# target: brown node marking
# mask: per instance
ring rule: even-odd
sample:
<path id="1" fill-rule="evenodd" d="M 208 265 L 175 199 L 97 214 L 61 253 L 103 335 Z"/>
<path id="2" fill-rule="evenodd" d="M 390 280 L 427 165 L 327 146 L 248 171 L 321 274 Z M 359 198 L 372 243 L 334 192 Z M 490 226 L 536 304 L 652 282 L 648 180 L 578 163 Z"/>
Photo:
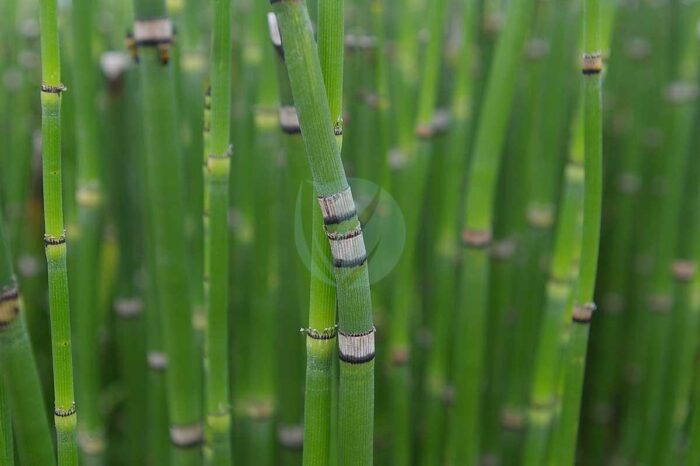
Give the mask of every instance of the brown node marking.
<path id="1" fill-rule="evenodd" d="M 139 62 L 138 47 L 137 43 L 132 32 L 127 32 L 125 38 L 125 45 L 132 59 L 137 63 Z"/>
<path id="2" fill-rule="evenodd" d="M 689 260 L 676 260 L 672 265 L 672 272 L 675 279 L 680 282 L 687 282 L 692 281 L 696 273 L 696 265 L 695 261 Z"/>
<path id="3" fill-rule="evenodd" d="M 596 303 L 590 302 L 582 305 L 578 303 L 574 305 L 572 314 L 572 318 L 573 322 L 578 323 L 585 324 L 590 323 L 593 313 L 596 309 Z"/>
<path id="4" fill-rule="evenodd" d="M 593 75 L 601 73 L 603 67 L 603 63 L 602 56 L 600 52 L 595 52 L 588 54 L 583 54 L 582 59 L 582 73 L 585 75 Z"/>
<path id="5" fill-rule="evenodd" d="M 0 330 L 1 330 L 9 326 L 16 318 L 19 313 L 19 292 L 16 286 L 13 286 L 0 292 Z"/>
<path id="6" fill-rule="evenodd" d="M 52 245 L 56 245 L 65 244 L 66 242 L 66 230 L 64 229 L 62 234 L 58 237 L 49 234 L 45 234 L 44 237 L 44 242 L 46 246 Z"/>
<path id="7" fill-rule="evenodd" d="M 482 249 L 486 248 L 491 245 L 492 238 L 492 234 L 490 230 L 477 230 L 465 229 L 462 233 L 462 241 L 465 246 L 477 249 Z"/>
<path id="8" fill-rule="evenodd" d="M 337 336 L 337 326 L 332 326 L 319 331 L 315 329 L 311 328 L 301 328 L 300 333 L 304 334 L 308 337 L 315 340 L 331 340 Z"/>
<path id="9" fill-rule="evenodd" d="M 69 409 L 66 409 L 68 410 L 59 407 L 55 407 L 54 412 L 55 416 L 60 417 L 68 417 L 74 415 L 76 412 L 76 405 L 74 401 Z"/>
<path id="10" fill-rule="evenodd" d="M 44 82 L 42 82 L 41 87 L 41 91 L 45 93 L 51 93 L 56 94 L 60 96 L 61 93 L 67 91 L 67 87 L 62 83 L 58 83 L 57 85 L 50 85 Z"/>

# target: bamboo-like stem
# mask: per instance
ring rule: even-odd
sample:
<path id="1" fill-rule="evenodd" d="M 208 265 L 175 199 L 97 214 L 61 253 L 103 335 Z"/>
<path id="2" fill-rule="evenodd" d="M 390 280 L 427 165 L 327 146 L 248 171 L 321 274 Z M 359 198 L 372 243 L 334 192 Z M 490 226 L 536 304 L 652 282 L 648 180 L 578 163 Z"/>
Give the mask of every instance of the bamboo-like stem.
<path id="1" fill-rule="evenodd" d="M 461 282 L 454 340 L 453 373 L 455 378 L 456 400 L 449 426 L 447 453 L 447 464 L 475 465 L 478 460 L 480 439 L 478 426 L 481 414 L 481 387 L 488 301 L 489 256 L 487 251 L 491 241 L 495 192 L 510 105 L 515 89 L 516 69 L 534 9 L 533 3 L 526 0 L 517 0 L 509 4 L 506 25 L 496 47 L 476 136 L 466 193 L 463 240 Z"/>
<path id="2" fill-rule="evenodd" d="M 390 315 L 389 340 L 391 366 L 389 374 L 392 400 L 391 416 L 392 448 L 392 465 L 410 465 L 412 453 L 411 448 L 413 432 L 412 419 L 418 418 L 412 413 L 411 400 L 412 377 L 411 372 L 411 334 L 412 322 L 418 313 L 415 296 L 418 277 L 415 271 L 419 232 L 424 215 L 422 211 L 422 200 L 426 192 L 430 159 L 433 152 L 434 120 L 443 42 L 443 34 L 448 2 L 441 0 L 431 3 L 428 14 L 428 40 L 425 53 L 425 61 L 419 89 L 414 138 L 411 144 L 400 148 L 403 159 L 393 174 L 392 185 L 403 213 L 406 230 L 405 249 L 394 273 L 394 285 L 391 300 L 392 311 Z"/>
<path id="3" fill-rule="evenodd" d="M 311 401 L 311 396 L 304 397 L 304 365 L 306 361 L 304 352 L 305 342 L 295 331 L 308 319 L 309 310 L 306 292 L 308 288 L 307 271 L 299 257 L 292 235 L 280 235 L 279 241 L 280 261 L 280 278 L 278 344 L 277 399 L 278 417 L 277 436 L 282 466 L 295 466 L 303 462 L 303 456 L 314 450 L 313 442 L 317 437 L 310 433 L 303 433 L 308 424 L 303 424 L 304 412 Z M 300 203 L 302 182 L 308 177 L 308 168 L 304 159 L 304 148 L 286 68 L 279 30 L 274 13 L 268 12 L 268 23 L 271 41 L 275 50 L 279 100 L 279 125 L 284 153 L 280 168 L 284 195 L 280 204 L 279 225 L 291 225 L 304 218 L 305 206 L 311 207 L 310 203 Z M 335 300 L 332 307 L 335 313 Z M 322 424 L 322 420 L 313 425 Z"/>
<path id="4" fill-rule="evenodd" d="M 0 446 L 0 452 L 7 453 L 7 456 L 0 454 L 4 464 L 13 464 L 14 454 L 12 434 L 9 422 L 11 416 L 14 429 L 14 439 L 21 464 L 37 465 L 44 464 L 48 466 L 55 464 L 55 460 L 48 420 L 46 416 L 39 377 L 24 316 L 22 300 L 12 267 L 12 260 L 7 244 L 4 225 L 0 214 L 0 370 L 2 377 L 0 378 L 1 392 L 2 430 L 0 436 L 10 442 Z"/>
<path id="5" fill-rule="evenodd" d="M 213 5 L 212 55 L 209 137 L 209 149 L 206 181 L 208 185 L 207 200 L 207 211 L 209 223 L 206 233 L 209 238 L 206 263 L 205 282 L 209 280 L 208 298 L 206 302 L 207 314 L 206 343 L 206 363 L 205 367 L 207 394 L 207 461 L 211 464 L 222 465 L 231 464 L 230 415 L 228 312 L 228 293 L 229 261 L 228 228 L 229 182 L 231 149 L 229 139 L 230 115 L 231 45 L 231 0 L 216 0 Z"/>
<path id="6" fill-rule="evenodd" d="M 452 313 L 448 311 L 456 299 L 457 261 L 459 218 L 459 196 L 468 162 L 470 131 L 472 119 L 474 83 L 473 78 L 476 49 L 475 45 L 477 28 L 478 10 L 476 2 L 467 1 L 462 4 L 463 30 L 463 41 L 455 78 L 451 109 L 452 127 L 447 144 L 443 172 L 442 203 L 435 214 L 436 230 L 436 242 L 432 265 L 433 284 L 431 307 L 434 311 L 430 321 L 433 343 L 427 359 L 424 390 L 425 406 L 421 413 L 426 422 L 424 443 L 422 444 L 421 461 L 422 466 L 435 466 L 439 464 L 444 447 L 443 429 L 446 416 L 449 352 L 451 340 L 450 327 Z"/>
<path id="7" fill-rule="evenodd" d="M 49 304 L 51 316 L 52 353 L 54 380 L 54 416 L 57 438 L 58 462 L 59 466 L 72 466 L 77 464 L 76 426 L 77 416 L 74 396 L 68 282 L 66 260 L 66 238 L 63 219 L 63 206 L 61 160 L 61 92 L 66 89 L 61 81 L 57 5 L 56 0 L 40 0 L 40 9 L 42 76 L 41 98 L 42 112 L 43 177 L 45 234 L 44 238 L 49 277 Z"/>
<path id="8" fill-rule="evenodd" d="M 114 131 L 109 158 L 109 169 L 114 175 L 109 186 L 111 205 L 115 216 L 119 254 L 119 269 L 113 305 L 121 375 L 124 382 L 127 401 L 126 406 L 126 441 L 129 446 L 129 464 L 140 465 L 145 463 L 147 427 L 142 418 L 147 409 L 146 384 L 147 373 L 145 316 L 142 292 L 138 286 L 138 273 L 142 265 L 141 257 L 142 245 L 134 232 L 139 230 L 144 215 L 139 204 L 142 182 L 140 176 L 136 183 L 130 184 L 140 171 L 140 165 L 136 160 L 139 123 L 140 119 L 128 113 L 136 88 L 135 73 L 127 68 L 131 61 L 127 54 L 118 52 L 105 52 L 100 59 L 108 88 L 107 117 Z"/>
<path id="9" fill-rule="evenodd" d="M 0 381 L 0 461 L 5 465 L 10 466 L 14 466 L 14 454 L 13 435 L 11 423 L 11 419 L 4 381 Z"/>
<path id="10" fill-rule="evenodd" d="M 102 153 L 99 142 L 95 103 L 95 65 L 92 50 L 92 39 L 94 4 L 93 0 L 77 0 L 72 3 L 73 74 L 73 98 L 75 105 L 76 152 L 77 183 L 76 187 L 77 225 L 74 236 L 75 246 L 69 259 L 74 271 L 71 294 L 73 301 L 72 319 L 74 332 L 76 388 L 76 400 L 81 409 L 81 416 L 78 428 L 78 440 L 82 463 L 98 465 L 103 464 L 106 441 L 102 416 L 98 406 L 100 374 L 98 343 L 98 293 L 100 253 L 103 196 L 99 170 L 99 165 Z"/>
<path id="11" fill-rule="evenodd" d="M 309 328 L 306 333 L 307 358 L 304 421 L 304 439 L 303 466 L 319 466 L 328 464 L 331 460 L 331 397 L 334 380 L 332 376 L 333 359 L 337 342 L 336 327 L 336 291 L 332 271 L 332 257 L 329 243 L 325 239 L 324 224 L 321 210 L 314 205 L 312 220 L 312 236 L 309 315 Z M 334 132 L 338 146 L 342 149 L 343 137 L 342 116 L 343 108 L 344 29 L 343 0 L 318 0 L 318 54 Z"/>
<path id="12" fill-rule="evenodd" d="M 331 115 L 334 131 L 342 148 L 343 121 L 342 117 L 343 109 L 343 71 L 344 43 L 345 39 L 344 32 L 344 0 L 318 0 L 317 18 L 318 36 L 318 53 Z"/>
<path id="13" fill-rule="evenodd" d="M 573 302 L 571 334 L 566 358 L 564 394 L 562 402 L 562 410 L 559 428 L 562 432 L 556 448 L 563 453 L 557 457 L 560 465 L 574 465 L 586 355 L 591 317 L 595 307 L 593 300 L 598 260 L 602 195 L 602 120 L 601 116 L 602 100 L 601 90 L 602 86 L 601 21 L 600 0 L 586 0 L 584 4 L 584 50 L 582 62 L 583 81 L 583 111 L 584 165 L 585 179 L 584 184 L 583 227 L 581 241 L 581 256 L 578 274 L 578 281 Z"/>
<path id="14" fill-rule="evenodd" d="M 373 452 L 374 376 L 374 332 L 366 255 L 359 222 L 340 157 L 339 147 L 335 139 L 328 103 L 325 96 L 322 72 L 317 54 L 307 10 L 303 4 L 295 1 L 283 0 L 272 2 L 279 22 L 291 86 L 317 194 L 323 210 L 325 227 L 332 251 L 337 289 L 337 305 L 339 320 L 339 343 L 340 375 L 339 398 L 339 465 L 344 466 L 355 464 L 371 465 Z"/>
<path id="15" fill-rule="evenodd" d="M 147 197 L 149 201 L 148 220 L 153 249 L 154 283 L 157 293 L 157 303 L 167 356 L 166 386 L 170 427 L 170 436 L 173 448 L 171 461 L 175 464 L 199 464 L 199 446 L 202 440 L 201 389 L 190 307 L 186 253 L 186 241 L 182 216 L 184 211 L 183 176 L 177 141 L 174 80 L 172 66 L 169 62 L 169 52 L 172 45 L 172 25 L 166 15 L 164 0 L 135 0 L 134 34 L 143 99 L 143 119 L 145 130 L 145 149 Z"/>
<path id="16" fill-rule="evenodd" d="M 547 457 L 549 433 L 555 418 L 559 376 L 562 359 L 559 349 L 562 331 L 569 325 L 565 319 L 568 315 L 566 311 L 570 305 L 577 279 L 582 229 L 580 214 L 583 208 L 583 198 L 584 184 L 582 139 L 576 137 L 572 143 L 571 155 L 566 168 L 563 190 L 563 197 L 557 220 L 553 257 L 546 290 L 546 306 L 535 355 L 534 373 L 529 395 L 528 428 L 523 455 L 523 465 L 540 465 L 545 463 Z M 575 123 L 580 124 L 582 118 L 576 118 Z"/>
<path id="17" fill-rule="evenodd" d="M 320 209 L 315 205 L 313 212 L 311 279 L 309 310 L 309 327 L 306 331 L 307 358 L 304 415 L 304 439 L 303 466 L 323 466 L 329 464 L 331 455 L 330 447 L 331 423 L 331 406 L 332 366 L 337 338 L 335 325 L 336 317 L 335 313 L 336 293 L 332 277 L 330 247 L 324 236 L 323 223 Z"/>

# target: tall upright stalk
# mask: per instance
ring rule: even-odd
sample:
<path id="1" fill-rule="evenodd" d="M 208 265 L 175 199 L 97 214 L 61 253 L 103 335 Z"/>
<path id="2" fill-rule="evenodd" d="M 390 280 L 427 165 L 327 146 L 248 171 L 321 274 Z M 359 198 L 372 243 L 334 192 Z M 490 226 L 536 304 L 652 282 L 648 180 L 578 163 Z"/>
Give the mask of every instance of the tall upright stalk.
<path id="1" fill-rule="evenodd" d="M 72 283 L 74 343 L 75 349 L 76 396 L 81 409 L 81 416 L 78 428 L 78 441 L 83 463 L 97 465 L 104 464 L 105 438 L 102 416 L 98 407 L 100 371 L 97 331 L 99 315 L 98 294 L 100 251 L 103 195 L 99 171 L 99 163 L 102 153 L 99 142 L 97 120 L 95 116 L 95 67 L 92 43 L 94 8 L 95 3 L 91 0 L 76 0 L 72 4 L 73 71 L 75 113 L 77 182 L 76 201 L 78 221 L 75 233 L 75 246 L 69 262 L 74 268 L 75 279 Z"/>
<path id="2" fill-rule="evenodd" d="M 336 291 L 332 273 L 332 257 L 329 242 L 324 240 L 323 219 L 321 210 L 314 205 L 312 220 L 312 236 L 309 315 L 309 328 L 306 332 L 307 360 L 304 421 L 305 435 L 303 462 L 304 466 L 320 466 L 331 462 L 331 436 L 333 376 L 333 360 L 337 338 L 335 325 L 336 319 Z M 318 54 L 334 132 L 339 149 L 342 148 L 343 136 L 342 117 L 343 107 L 344 31 L 343 0 L 318 0 Z"/>
<path id="3" fill-rule="evenodd" d="M 173 71 L 169 59 L 173 30 L 172 24 L 166 15 L 164 0 L 135 0 L 134 42 L 136 47 L 143 99 L 143 120 L 145 132 L 145 149 L 147 197 L 149 201 L 148 218 L 153 258 L 156 296 L 167 356 L 166 382 L 173 464 L 199 464 L 199 446 L 202 440 L 201 389 L 190 307 L 186 253 L 186 241 L 182 215 L 184 211 L 183 180 L 177 135 Z"/>
<path id="4" fill-rule="evenodd" d="M 230 122 L 231 38 L 231 0 L 216 0 L 213 5 L 212 59 L 209 134 L 209 149 L 206 180 L 208 184 L 207 201 L 209 226 L 206 233 L 209 237 L 209 245 L 205 280 L 209 280 L 207 307 L 206 353 L 207 423 L 207 459 L 211 464 L 222 465 L 231 464 L 230 415 L 228 312 L 228 279 L 229 275 L 228 234 L 229 183 L 231 149 L 229 140 Z"/>
<path id="5" fill-rule="evenodd" d="M 526 0 L 515 0 L 509 4 L 506 25 L 497 45 L 491 68 L 476 136 L 466 192 L 464 221 L 461 281 L 458 310 L 455 324 L 453 370 L 455 379 L 456 397 L 448 434 L 447 463 L 451 465 L 461 464 L 469 466 L 478 463 L 480 435 L 478 426 L 481 414 L 481 390 L 488 303 L 488 279 L 490 271 L 488 249 L 491 243 L 494 212 L 494 199 L 510 106 L 515 89 L 516 68 L 518 64 L 534 9 L 533 2 Z"/>
<path id="6" fill-rule="evenodd" d="M 429 321 L 433 342 L 427 358 L 424 391 L 424 407 L 420 414 L 426 424 L 424 441 L 422 445 L 421 466 L 434 466 L 439 464 L 444 447 L 443 431 L 446 415 L 446 401 L 445 396 L 448 391 L 449 353 L 451 341 L 450 324 L 453 314 L 451 310 L 456 297 L 459 218 L 459 196 L 465 176 L 469 152 L 474 94 L 473 77 L 476 58 L 476 37 L 478 10 L 476 2 L 468 0 L 462 3 L 462 41 L 456 73 L 451 107 L 452 128 L 448 138 L 443 171 L 442 201 L 435 214 L 436 227 L 435 250 L 431 263 L 433 282 L 430 300 L 433 311 Z"/>
<path id="7" fill-rule="evenodd" d="M 5 465 L 10 466 L 14 466 L 14 454 L 13 435 L 11 423 L 11 419 L 4 381 L 0 381 L 0 461 Z"/>
<path id="8" fill-rule="evenodd" d="M 600 0 L 586 0 L 584 4 L 584 50 L 582 59 L 583 91 L 584 177 L 583 227 L 581 242 L 581 255 L 576 290 L 574 296 L 572 315 L 572 325 L 565 366 L 565 383 L 559 427 L 562 433 L 555 447 L 563 454 L 558 456 L 559 465 L 574 465 L 586 355 L 590 324 L 595 305 L 593 301 L 597 271 L 602 201 L 602 97 L 601 93 L 603 64 L 601 50 L 601 25 Z"/>
<path id="9" fill-rule="evenodd" d="M 374 332 L 366 253 L 361 227 L 341 160 L 339 147 L 335 139 L 330 111 L 325 94 L 323 78 L 307 10 L 303 3 L 290 0 L 275 0 L 273 4 L 279 23 L 292 90 L 316 191 L 322 211 L 326 234 L 330 243 L 336 281 L 339 328 L 338 333 L 340 362 L 338 451 L 339 465 L 344 466 L 360 464 L 371 466 L 373 451 L 374 383 Z"/>
<path id="10" fill-rule="evenodd" d="M 306 331 L 307 360 L 304 419 L 304 439 L 303 462 L 304 466 L 323 466 L 329 464 L 331 456 L 331 397 L 333 380 L 332 375 L 333 357 L 335 353 L 336 334 L 335 323 L 336 318 L 335 313 L 336 293 L 332 279 L 330 247 L 323 237 L 323 224 L 320 210 L 314 205 L 312 241 L 311 286 L 309 308 L 309 327 Z"/>
<path id="11" fill-rule="evenodd" d="M 56 0 L 40 0 L 40 9 L 42 80 L 41 89 L 43 161 L 43 185 L 45 232 L 44 239 L 48 270 L 54 386 L 54 416 L 57 438 L 58 464 L 62 466 L 77 465 L 76 425 L 77 418 L 73 386 L 73 371 L 68 284 L 66 257 L 67 250 L 63 216 L 62 176 L 61 167 L 61 93 L 66 89 L 61 80 L 57 4 Z"/>
<path id="12" fill-rule="evenodd" d="M 55 460 L 48 420 L 46 416 L 38 372 L 27 329 L 19 287 L 15 278 L 2 215 L 0 213 L 0 367 L 1 403 L 8 403 L 1 408 L 14 425 L 14 439 L 21 464 L 49 466 L 55 464 Z M 10 437 L 9 448 L 10 456 L 14 456 L 12 446 L 12 437 Z"/>

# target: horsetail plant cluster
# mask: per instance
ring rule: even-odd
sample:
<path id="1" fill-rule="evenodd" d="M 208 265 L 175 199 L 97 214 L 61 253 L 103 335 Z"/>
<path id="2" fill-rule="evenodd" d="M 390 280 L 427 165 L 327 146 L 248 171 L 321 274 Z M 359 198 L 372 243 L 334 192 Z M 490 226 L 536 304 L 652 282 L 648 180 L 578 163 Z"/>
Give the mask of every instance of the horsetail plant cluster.
<path id="1" fill-rule="evenodd" d="M 252 465 L 261 466 L 688 465 L 700 463 L 700 349 L 699 134 L 700 3 L 597 0 L 550 2 L 480 0 L 215 0 L 203 3 L 192 0 L 5 0 L 0 3 L 0 331 L 0 465 Z"/>

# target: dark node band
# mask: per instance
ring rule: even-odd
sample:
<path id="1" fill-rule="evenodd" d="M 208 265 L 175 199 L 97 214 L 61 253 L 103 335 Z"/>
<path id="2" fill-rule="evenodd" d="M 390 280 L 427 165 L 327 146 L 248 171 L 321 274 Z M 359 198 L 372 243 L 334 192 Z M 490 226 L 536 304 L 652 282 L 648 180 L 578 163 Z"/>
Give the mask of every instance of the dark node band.
<path id="1" fill-rule="evenodd" d="M 18 300 L 19 296 L 19 291 L 16 286 L 3 290 L 0 294 L 0 304 L 12 301 Z"/>
<path id="2" fill-rule="evenodd" d="M 337 326 L 332 326 L 334 327 L 329 327 L 320 331 L 312 328 L 301 328 L 300 333 L 304 334 L 308 337 L 315 340 L 330 340 L 337 337 Z"/>
<path id="3" fill-rule="evenodd" d="M 364 255 L 354 259 L 334 259 L 333 262 L 335 267 L 340 268 L 352 268 L 359 267 L 365 264 L 368 256 Z"/>
<path id="4" fill-rule="evenodd" d="M 348 187 L 343 190 L 328 196 L 320 197 L 318 199 L 321 209 L 325 225 L 332 225 L 341 223 L 352 219 L 357 215 L 355 206 L 350 187 Z"/>
<path id="5" fill-rule="evenodd" d="M 61 235 L 61 236 L 57 237 L 47 234 L 44 235 L 44 242 L 46 246 L 54 245 L 58 245 L 65 244 L 66 242 L 66 231 L 65 229 Z"/>
<path id="6" fill-rule="evenodd" d="M 595 52 L 597 53 L 584 54 L 582 58 L 582 73 L 585 75 L 593 75 L 598 74 L 602 72 L 603 66 L 602 56 L 599 52 Z"/>
<path id="7" fill-rule="evenodd" d="M 73 402 L 70 408 L 66 410 L 63 409 L 58 407 L 55 407 L 54 412 L 55 416 L 60 417 L 68 417 L 74 415 L 76 412 L 76 406 L 75 402 Z"/>
<path id="8" fill-rule="evenodd" d="M 339 330 L 339 359 L 344 362 L 352 364 L 360 364 L 372 361 L 375 356 L 375 345 L 374 336 L 377 329 L 373 326 L 369 331 L 361 333 L 347 334 Z"/>
<path id="9" fill-rule="evenodd" d="M 60 83 L 56 85 L 50 85 L 46 83 L 42 82 L 41 87 L 41 91 L 44 93 L 48 93 L 60 95 L 63 92 L 67 91 L 67 87 L 62 83 Z"/>

